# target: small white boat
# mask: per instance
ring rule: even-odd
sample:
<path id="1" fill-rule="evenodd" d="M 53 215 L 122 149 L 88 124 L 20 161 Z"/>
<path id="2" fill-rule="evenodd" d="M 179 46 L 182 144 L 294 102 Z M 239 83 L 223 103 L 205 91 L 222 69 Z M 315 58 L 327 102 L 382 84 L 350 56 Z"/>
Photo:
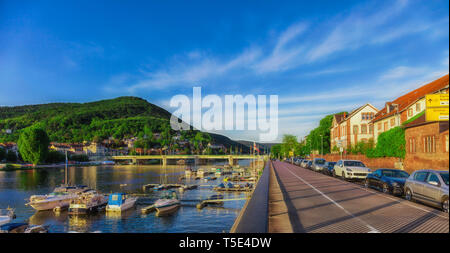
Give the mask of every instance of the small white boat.
<path id="1" fill-rule="evenodd" d="M 12 221 L 15 217 L 14 209 L 8 208 L 6 209 L 0 209 L 0 225 L 6 224 Z"/>
<path id="2" fill-rule="evenodd" d="M 177 197 L 175 192 L 173 191 L 168 192 L 163 198 L 157 200 L 154 204 L 154 206 L 157 212 L 156 211 L 156 216 L 162 216 L 169 215 L 176 211 L 180 206 L 180 202 Z"/>
<path id="3" fill-rule="evenodd" d="M 109 195 L 108 203 L 106 207 L 106 211 L 109 212 L 122 212 L 131 208 L 134 207 L 135 204 L 137 200 L 137 197 L 129 197 L 124 193 L 114 193 Z"/>
<path id="4" fill-rule="evenodd" d="M 91 190 L 85 186 L 62 186 L 56 188 L 52 193 L 44 195 L 32 195 L 29 200 L 29 202 L 25 205 L 29 205 L 38 211 L 51 210 L 56 209 L 54 208 L 64 209 L 68 208 L 72 200 L 78 198 L 79 194 Z"/>

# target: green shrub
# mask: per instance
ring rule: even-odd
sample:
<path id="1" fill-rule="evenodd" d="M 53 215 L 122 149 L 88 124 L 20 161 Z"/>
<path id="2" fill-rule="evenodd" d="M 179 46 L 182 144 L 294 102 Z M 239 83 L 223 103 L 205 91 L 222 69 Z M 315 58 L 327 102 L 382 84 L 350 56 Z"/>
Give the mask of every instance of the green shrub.
<path id="1" fill-rule="evenodd" d="M 399 127 L 395 127 L 379 135 L 376 147 L 373 150 L 369 150 L 365 153 L 367 157 L 393 157 L 404 158 L 406 153 L 405 148 L 406 141 L 405 140 L 405 132 L 403 128 Z"/>

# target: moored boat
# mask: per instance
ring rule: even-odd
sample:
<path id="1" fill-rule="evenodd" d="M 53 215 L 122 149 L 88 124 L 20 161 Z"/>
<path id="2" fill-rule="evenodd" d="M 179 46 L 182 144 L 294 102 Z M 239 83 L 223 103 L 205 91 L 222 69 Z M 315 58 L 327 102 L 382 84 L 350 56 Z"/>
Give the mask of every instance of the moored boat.
<path id="1" fill-rule="evenodd" d="M 109 195 L 108 203 L 106 207 L 106 211 L 109 212 L 122 212 L 126 210 L 131 209 L 135 204 L 138 198 L 134 197 L 129 197 L 124 193 L 114 193 Z"/>
<path id="2" fill-rule="evenodd" d="M 154 206 L 157 212 L 156 211 L 156 216 L 162 216 L 169 215 L 175 212 L 180 206 L 180 202 L 177 197 L 176 193 L 173 191 L 169 191 L 164 197 L 157 200 L 154 204 Z"/>
<path id="3" fill-rule="evenodd" d="M 78 198 L 79 194 L 90 190 L 85 186 L 63 186 L 55 188 L 53 193 L 43 195 L 32 195 L 29 200 L 29 202 L 25 205 L 29 205 L 38 211 L 51 210 L 58 208 L 63 209 L 68 208 L 72 200 Z"/>
<path id="4" fill-rule="evenodd" d="M 15 217 L 14 209 L 10 208 L 6 208 L 8 209 L 0 209 L 0 225 L 2 225 L 11 222 Z"/>
<path id="5" fill-rule="evenodd" d="M 107 197 L 104 195 L 97 192 L 93 190 L 81 194 L 77 199 L 71 201 L 69 208 L 69 214 L 87 214 L 89 213 L 98 211 L 105 207 L 108 201 Z"/>

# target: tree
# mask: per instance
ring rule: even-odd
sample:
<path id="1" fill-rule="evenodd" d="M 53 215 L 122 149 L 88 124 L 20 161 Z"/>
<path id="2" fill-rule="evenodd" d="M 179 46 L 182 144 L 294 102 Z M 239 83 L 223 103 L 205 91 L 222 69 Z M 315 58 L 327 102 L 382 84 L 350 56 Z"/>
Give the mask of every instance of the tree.
<path id="1" fill-rule="evenodd" d="M 43 129 L 36 127 L 30 127 L 23 130 L 20 135 L 18 143 L 19 151 L 24 161 L 30 162 L 34 165 L 41 163 L 45 161 L 49 152 L 48 147 L 50 143 L 49 138 L 47 134 Z"/>
<path id="2" fill-rule="evenodd" d="M 6 158 L 6 152 L 4 148 L 0 147 L 0 161 L 1 161 Z"/>

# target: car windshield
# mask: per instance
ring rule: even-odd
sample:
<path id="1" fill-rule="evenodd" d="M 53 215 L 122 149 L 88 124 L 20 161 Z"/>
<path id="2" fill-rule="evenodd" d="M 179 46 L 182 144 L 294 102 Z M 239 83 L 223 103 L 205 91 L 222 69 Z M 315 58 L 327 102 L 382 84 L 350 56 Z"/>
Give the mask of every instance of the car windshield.
<path id="1" fill-rule="evenodd" d="M 440 175 L 442 179 L 446 185 L 449 185 L 449 173 L 447 172 L 441 172 Z"/>
<path id="2" fill-rule="evenodd" d="M 325 164 L 326 160 L 322 159 L 318 159 L 314 162 L 317 164 Z"/>
<path id="3" fill-rule="evenodd" d="M 387 177 L 398 178 L 408 178 L 409 176 L 409 174 L 407 172 L 394 170 L 386 170 L 382 171 L 383 176 Z"/>
<path id="4" fill-rule="evenodd" d="M 362 167 L 366 167 L 362 162 L 358 161 L 346 161 L 345 160 L 344 165 L 347 166 Z"/>
<path id="5" fill-rule="evenodd" d="M 333 166 L 337 163 L 335 162 L 329 162 L 328 164 L 329 166 Z"/>

